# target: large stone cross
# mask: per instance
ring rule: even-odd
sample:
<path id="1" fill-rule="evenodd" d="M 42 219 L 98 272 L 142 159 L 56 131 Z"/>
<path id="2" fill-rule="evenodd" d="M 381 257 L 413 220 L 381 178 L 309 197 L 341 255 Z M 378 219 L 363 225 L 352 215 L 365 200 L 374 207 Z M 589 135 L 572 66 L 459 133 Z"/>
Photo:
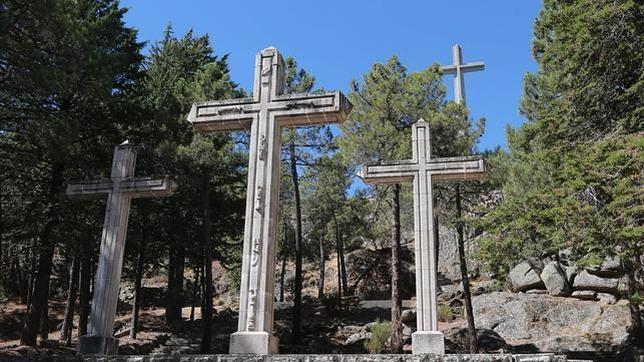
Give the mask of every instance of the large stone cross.
<path id="1" fill-rule="evenodd" d="M 414 225 L 415 233 L 415 264 L 416 288 L 417 331 L 412 334 L 412 353 L 435 353 L 444 354 L 444 337 L 438 329 L 436 292 L 437 286 L 436 243 L 434 239 L 432 182 L 439 181 L 478 179 L 484 177 L 485 169 L 483 158 L 477 156 L 469 157 L 431 158 L 430 126 L 421 118 L 412 127 L 412 148 L 413 156 L 411 160 L 391 161 L 383 161 L 378 164 L 366 165 L 361 169 L 360 175 L 364 181 L 371 183 L 397 183 L 413 180 Z"/>
<path id="2" fill-rule="evenodd" d="M 231 336 L 230 353 L 246 353 L 265 354 L 277 352 L 277 340 L 273 335 L 273 308 L 275 249 L 278 215 L 280 152 L 281 128 L 336 123 L 344 120 L 351 107 L 347 99 L 339 91 L 314 94 L 284 94 L 285 68 L 283 59 L 275 48 L 268 47 L 256 55 L 253 96 L 249 98 L 200 102 L 193 105 L 188 119 L 196 130 L 204 133 L 250 129 L 250 143 L 243 253 L 242 266 L 238 331 Z"/>
<path id="3" fill-rule="evenodd" d="M 463 64 L 462 55 L 462 47 L 458 44 L 455 44 L 452 49 L 453 61 L 452 65 L 441 66 L 440 69 L 444 74 L 454 74 L 454 94 L 455 102 L 459 104 L 465 104 L 465 89 L 463 73 L 467 72 L 480 71 L 484 70 L 484 62 L 474 62 Z"/>
<path id="4" fill-rule="evenodd" d="M 115 316 L 119 289 L 131 199 L 138 198 L 164 197 L 172 195 L 175 185 L 169 176 L 157 179 L 145 177 L 139 178 L 134 177 L 136 158 L 136 152 L 132 146 L 126 142 L 115 147 L 110 179 L 83 182 L 67 185 L 66 195 L 73 198 L 84 198 L 107 197 L 107 204 L 100 248 L 100 252 L 94 287 L 89 334 L 80 337 L 78 350 L 80 354 L 116 354 L 118 350 L 118 339 L 113 337 Z"/>

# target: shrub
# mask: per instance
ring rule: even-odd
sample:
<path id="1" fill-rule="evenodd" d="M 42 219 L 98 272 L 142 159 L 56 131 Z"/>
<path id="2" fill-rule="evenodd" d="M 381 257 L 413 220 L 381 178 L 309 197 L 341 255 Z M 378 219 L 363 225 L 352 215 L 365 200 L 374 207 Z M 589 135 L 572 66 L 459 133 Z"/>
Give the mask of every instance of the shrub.
<path id="1" fill-rule="evenodd" d="M 454 313 L 451 307 L 447 305 L 441 304 L 439 305 L 438 306 L 438 320 L 442 322 L 447 322 L 453 320 L 454 316 Z"/>
<path id="2" fill-rule="evenodd" d="M 377 354 L 381 353 L 387 349 L 387 345 L 390 335 L 391 330 L 391 326 L 389 322 L 382 322 L 378 319 L 372 328 L 371 333 L 371 337 L 364 341 L 364 346 L 370 354 Z"/>

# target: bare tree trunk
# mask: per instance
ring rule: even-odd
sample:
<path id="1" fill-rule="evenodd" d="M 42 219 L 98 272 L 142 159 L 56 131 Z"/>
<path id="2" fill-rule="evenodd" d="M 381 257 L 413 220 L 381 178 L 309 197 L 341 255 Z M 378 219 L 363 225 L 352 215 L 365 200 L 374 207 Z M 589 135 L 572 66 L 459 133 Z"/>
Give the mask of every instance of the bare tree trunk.
<path id="1" fill-rule="evenodd" d="M 436 249 L 435 256 L 435 264 L 438 268 L 440 256 L 440 238 L 439 221 L 438 216 L 434 215 L 434 226 L 435 226 L 433 230 Z M 436 204 L 435 202 L 434 205 Z"/>
<path id="2" fill-rule="evenodd" d="M 4 283 L 4 278 L 5 272 L 4 268 L 5 264 L 3 259 L 4 255 L 3 250 L 4 244 L 3 240 L 4 228 L 3 216 L 2 199 L 3 191 L 2 184 L 3 186 L 2 180 L 0 177 L 0 275 L 2 275 L 1 279 Z M 3 177 L 1 178 L 4 178 L 4 174 Z"/>
<path id="3" fill-rule="evenodd" d="M 301 204 L 299 186 L 299 181 L 296 161 L 294 137 L 293 136 L 289 146 L 290 152 L 290 163 L 294 194 L 296 228 L 295 239 L 295 275 L 294 298 L 293 320 L 292 333 L 292 339 L 293 343 L 299 343 L 301 335 L 301 313 L 302 291 L 302 227 Z"/>
<path id="4" fill-rule="evenodd" d="M 28 285 L 26 299 L 27 310 L 27 314 L 29 314 L 31 307 L 36 276 L 36 265 L 35 258 L 33 254 L 33 250 L 34 249 L 30 250 L 30 254 L 29 258 L 30 268 Z"/>
<path id="5" fill-rule="evenodd" d="M 169 251 L 168 284 L 166 303 L 166 309 L 165 316 L 166 322 L 171 328 L 175 328 L 181 321 L 181 309 L 183 302 L 183 276 L 185 260 L 184 247 L 180 242 L 173 242 L 170 247 Z"/>
<path id="6" fill-rule="evenodd" d="M 346 294 L 348 294 L 348 283 L 347 279 L 346 266 L 344 254 L 344 245 L 342 235 L 337 218 L 334 212 L 333 217 L 335 226 L 336 238 L 336 246 L 338 257 L 338 269 L 339 277 L 341 277 L 341 281 L 342 291 Z"/>
<path id="7" fill-rule="evenodd" d="M 200 279 L 201 267 L 197 265 L 195 273 L 195 278 L 193 283 L 193 287 L 191 300 L 190 321 L 191 322 L 195 321 L 194 320 L 195 314 L 196 298 L 199 288 L 200 283 Z"/>
<path id="8" fill-rule="evenodd" d="M 38 272 L 31 303 L 31 307 L 25 319 L 20 342 L 21 345 L 36 345 L 38 332 L 42 332 L 43 328 L 41 323 L 43 316 L 47 316 L 47 309 L 50 277 L 52 266 L 54 251 L 54 241 L 53 234 L 55 226 L 57 222 L 58 208 L 58 194 L 61 186 L 64 167 L 61 163 L 54 163 L 51 176 L 48 187 L 48 210 L 46 213 L 46 222 L 40 238 L 40 254 L 38 264 Z"/>
<path id="9" fill-rule="evenodd" d="M 634 341 L 634 345 L 638 347 L 644 347 L 644 329 L 640 315 L 640 308 L 638 303 L 629 302 L 630 320 L 631 327 L 630 328 L 630 339 Z M 635 257 L 635 264 L 630 262 L 625 262 L 626 275 L 628 282 L 628 296 L 634 296 L 637 292 L 637 283 L 635 275 L 636 271 L 636 267 L 633 267 L 639 265 L 638 257 Z"/>
<path id="10" fill-rule="evenodd" d="M 456 193 L 455 201 L 456 205 L 457 228 L 458 240 L 458 249 L 461 277 L 465 301 L 465 309 L 467 321 L 469 348 L 469 352 L 472 354 L 478 353 L 478 346 L 473 311 L 471 294 L 467 266 L 467 262 L 465 254 L 464 239 L 464 230 L 461 218 L 462 217 L 461 189 L 460 184 L 457 184 L 455 189 Z"/>
<path id="11" fill-rule="evenodd" d="M 400 185 L 396 183 L 393 187 L 392 214 L 391 252 L 391 267 L 392 271 L 391 290 L 391 338 L 390 336 L 392 353 L 398 353 L 402 352 L 402 346 L 401 301 L 399 290 L 400 272 L 400 261 L 399 257 L 400 253 L 401 243 L 400 208 Z"/>
<path id="12" fill-rule="evenodd" d="M 318 295 L 318 299 L 320 300 L 324 297 L 325 275 L 325 257 L 324 242 L 324 238 L 320 236 L 319 241 L 320 260 L 319 265 L 319 272 Z"/>
<path id="13" fill-rule="evenodd" d="M 142 226 L 141 238 L 137 254 L 137 260 L 134 281 L 134 297 L 132 309 L 132 317 L 130 333 L 130 339 L 136 339 L 139 327 L 139 314 L 141 301 L 142 281 L 144 265 L 145 245 L 147 237 L 145 230 L 146 230 L 145 225 Z M 145 221 L 147 218 L 144 218 Z"/>
<path id="14" fill-rule="evenodd" d="M 212 266 L 211 243 L 211 231 L 212 227 L 210 213 L 210 179 L 209 174 L 204 174 L 203 179 L 202 199 L 203 227 L 203 239 L 202 243 L 203 253 L 203 261 L 205 285 L 204 292 L 202 299 L 202 311 L 201 309 L 202 321 L 201 353 L 210 353 L 211 347 L 212 326 L 213 304 Z"/>
<path id="15" fill-rule="evenodd" d="M 48 338 L 49 333 L 49 329 L 48 310 L 49 312 L 48 303 L 48 296 L 47 299 L 47 303 L 43 305 L 42 309 L 41 317 L 41 321 L 39 335 L 41 341 L 46 341 L 50 338 Z M 47 297 L 49 293 L 49 286 L 47 286 Z"/>
<path id="16" fill-rule="evenodd" d="M 281 268 L 280 281 L 280 294 L 279 301 L 284 303 L 285 283 L 285 275 L 286 269 L 287 255 L 285 251 L 283 251 L 287 249 L 288 241 L 288 226 L 286 221 L 284 220 L 283 229 L 282 252 L 283 256 Z"/>
<path id="17" fill-rule="evenodd" d="M 280 279 L 280 293 L 279 300 L 280 302 L 284 302 L 285 282 L 286 262 L 286 255 L 284 255 L 282 261 Z"/>
<path id="18" fill-rule="evenodd" d="M 53 254 L 53 247 L 50 246 L 41 251 L 38 263 L 38 271 L 34 287 L 34 291 L 31 300 L 31 306 L 25 320 L 22 333 L 21 341 L 21 345 L 28 345 L 32 346 L 36 345 L 37 336 L 41 329 L 41 325 L 43 313 L 47 306 L 50 275 L 51 271 Z"/>
<path id="19" fill-rule="evenodd" d="M 62 327 L 61 328 L 59 342 L 68 346 L 71 345 L 71 341 L 73 326 L 73 320 L 77 295 L 77 290 L 80 265 L 80 258 L 78 254 L 74 254 L 72 261 L 71 272 L 68 285 L 68 293 Z"/>
<path id="20" fill-rule="evenodd" d="M 81 245 L 81 257 L 79 289 L 79 318 L 78 335 L 81 336 L 87 334 L 88 319 L 90 306 L 90 294 L 91 272 L 92 263 L 88 251 L 88 246 L 85 245 Z"/>

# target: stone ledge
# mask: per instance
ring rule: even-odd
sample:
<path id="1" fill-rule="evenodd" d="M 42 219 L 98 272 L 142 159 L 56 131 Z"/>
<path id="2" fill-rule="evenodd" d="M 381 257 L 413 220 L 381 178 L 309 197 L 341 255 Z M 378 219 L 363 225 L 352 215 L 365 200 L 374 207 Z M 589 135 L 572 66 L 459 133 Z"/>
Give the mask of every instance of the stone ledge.
<path id="1" fill-rule="evenodd" d="M 442 355 L 426 354 L 414 355 L 410 354 L 402 355 L 286 355 L 265 355 L 229 354 L 227 355 L 186 355 L 172 356 L 168 355 L 130 356 L 125 355 L 119 356 L 44 356 L 37 359 L 39 361 L 71 361 L 106 362 L 150 362 L 154 361 L 169 362 L 173 361 L 182 362 L 466 362 L 470 361 L 475 362 L 568 362 L 567 358 L 563 355 L 547 354 L 479 354 L 475 355 L 463 354 L 454 354 Z"/>

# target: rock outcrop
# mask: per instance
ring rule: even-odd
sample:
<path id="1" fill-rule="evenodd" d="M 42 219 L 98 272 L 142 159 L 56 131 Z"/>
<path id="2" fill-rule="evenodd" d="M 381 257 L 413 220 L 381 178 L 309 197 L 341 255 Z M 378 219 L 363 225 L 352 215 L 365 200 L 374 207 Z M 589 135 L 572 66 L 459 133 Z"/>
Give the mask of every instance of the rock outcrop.
<path id="1" fill-rule="evenodd" d="M 628 297 L 628 282 L 620 259 L 616 257 L 608 257 L 599 265 L 580 270 L 571 259 L 569 251 L 563 250 L 556 254 L 548 256 L 542 260 L 534 259 L 524 261 L 515 266 L 508 275 L 511 290 L 515 292 L 524 292 L 530 294 L 548 294 L 552 296 L 572 297 L 577 299 L 599 301 L 605 304 L 615 304 L 618 300 Z M 643 284 L 638 288 L 644 288 Z"/>
<path id="2" fill-rule="evenodd" d="M 495 332 L 511 345 L 530 344 L 540 351 L 606 351 L 626 343 L 628 336 L 627 329 L 630 325 L 630 316 L 628 308 L 623 305 L 602 305 L 596 302 L 534 294 L 497 292 L 473 297 L 475 321 L 478 328 L 490 329 Z"/>

